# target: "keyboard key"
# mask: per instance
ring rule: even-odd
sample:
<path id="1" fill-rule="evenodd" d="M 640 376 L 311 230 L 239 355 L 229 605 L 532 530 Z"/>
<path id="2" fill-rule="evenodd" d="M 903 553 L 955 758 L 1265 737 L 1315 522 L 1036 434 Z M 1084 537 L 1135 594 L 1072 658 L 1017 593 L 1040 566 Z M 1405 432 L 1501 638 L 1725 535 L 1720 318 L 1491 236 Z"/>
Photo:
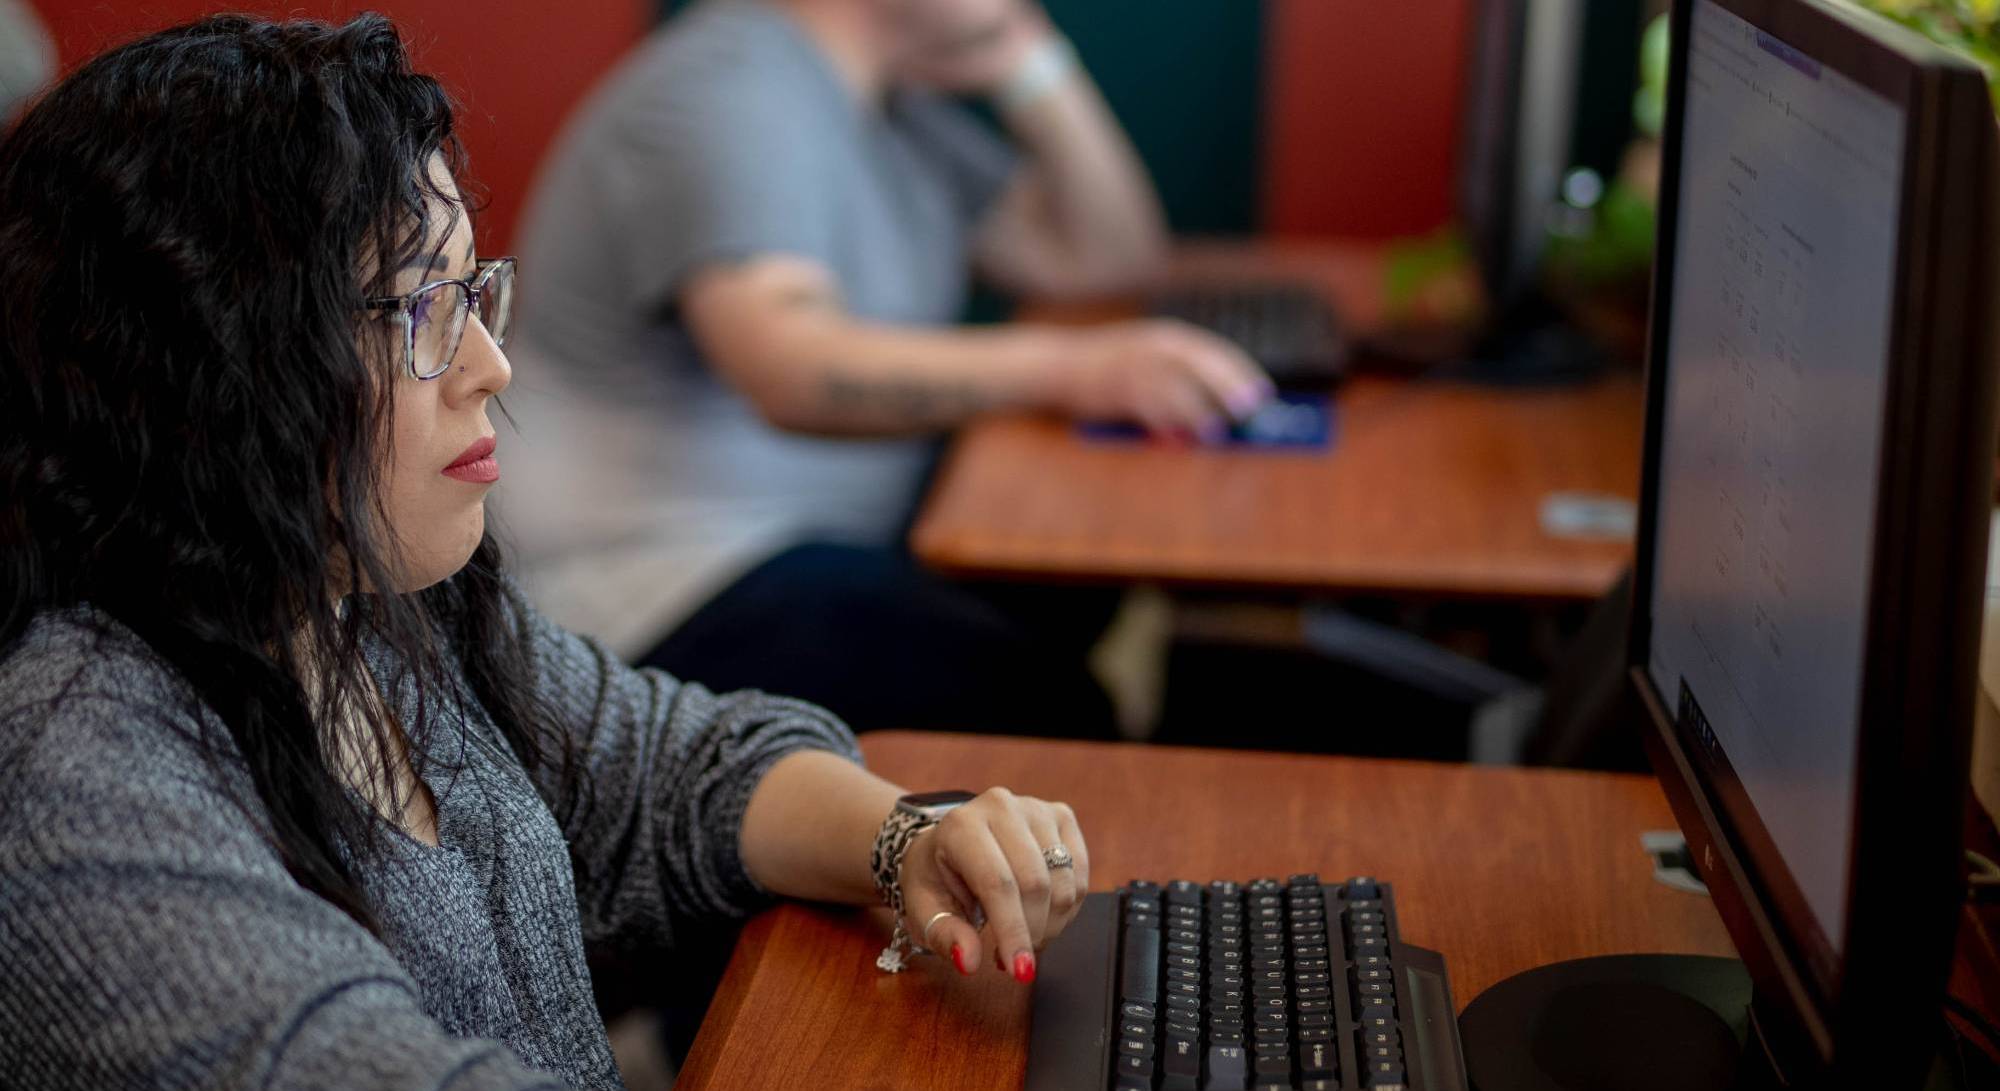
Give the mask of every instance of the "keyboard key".
<path id="1" fill-rule="evenodd" d="M 1158 971 L 1161 937 L 1158 928 L 1139 927 L 1126 930 L 1121 979 L 1121 998 L 1152 1003 L 1159 995 Z"/>
<path id="2" fill-rule="evenodd" d="M 1140 1020 L 1150 1023 L 1156 1016 L 1156 1009 L 1154 1004 L 1136 1001 L 1126 1001 L 1121 1006 L 1121 1015 L 1128 1020 Z"/>
<path id="3" fill-rule="evenodd" d="M 1362 1052 L 1367 1053 L 1379 1046 L 1388 1046 L 1400 1053 L 1400 1033 L 1394 1026 L 1385 1028 L 1365 1028 L 1356 1034 Z"/>
<path id="4" fill-rule="evenodd" d="M 1200 1074 L 1201 1046 L 1198 1037 L 1192 1035 L 1183 1037 L 1169 1037 L 1161 1046 L 1160 1065 L 1165 1081 L 1163 1087 L 1171 1085 L 1178 1080 L 1183 1087 L 1194 1088 Z"/>
<path id="5" fill-rule="evenodd" d="M 1374 1061 L 1362 1065 L 1364 1086 L 1371 1088 L 1402 1087 L 1406 1081 L 1401 1063 Z"/>
<path id="6" fill-rule="evenodd" d="M 1288 881 L 1289 885 L 1296 887 L 1302 886 L 1316 888 L 1321 885 L 1320 877 L 1315 873 L 1299 873 L 1291 875 Z"/>
<path id="7" fill-rule="evenodd" d="M 1249 885 L 1248 889 L 1251 894 L 1270 894 L 1279 893 L 1283 888 L 1275 878 L 1264 877 L 1255 880 Z"/>
<path id="8" fill-rule="evenodd" d="M 1306 1043 L 1331 1041 L 1334 1032 L 1330 1026 L 1308 1026 L 1302 1025 L 1296 1032 L 1295 1036 L 1300 1041 Z"/>
<path id="9" fill-rule="evenodd" d="M 1380 897 L 1379 887 L 1377 881 L 1371 877 L 1362 876 L 1349 878 L 1343 886 L 1343 892 L 1348 899 L 1376 899 Z"/>
<path id="10" fill-rule="evenodd" d="M 1150 1037 L 1128 1037 L 1120 1038 L 1117 1049 L 1120 1055 L 1130 1057 L 1153 1058 L 1155 1050 L 1154 1044 Z"/>
<path id="11" fill-rule="evenodd" d="M 1207 1060 L 1208 1079 L 1203 1085 L 1203 1091 L 1243 1091 L 1248 1081 L 1248 1053 L 1243 1047 L 1236 1045 L 1212 1045 L 1208 1051 Z"/>
<path id="12" fill-rule="evenodd" d="M 1169 904 L 1200 906 L 1203 902 L 1201 885 L 1185 880 L 1175 880 L 1166 886 L 1166 899 Z"/>
<path id="13" fill-rule="evenodd" d="M 1133 1085 L 1150 1089 L 1154 1065 L 1150 1058 L 1127 1054 L 1120 1052 L 1116 1058 L 1113 1070 L 1121 1080 L 1129 1079 L 1135 1081 Z"/>
<path id="14" fill-rule="evenodd" d="M 1302 1079 L 1331 1079 L 1339 1069 L 1338 1051 L 1331 1041 L 1302 1042 L 1299 1051 L 1299 1068 Z"/>
<path id="15" fill-rule="evenodd" d="M 1307 985 L 1295 987 L 1294 996 L 1302 1000 L 1322 1000 L 1329 999 L 1331 995 L 1330 987 L 1325 985 Z"/>
<path id="16" fill-rule="evenodd" d="M 1158 883 L 1146 880 L 1135 880 L 1126 884 L 1123 889 L 1127 892 L 1136 895 L 1158 895 L 1161 889 Z"/>
<path id="17" fill-rule="evenodd" d="M 1149 1037 L 1153 1034 L 1154 1025 L 1151 1020 L 1139 1021 L 1127 1019 L 1121 1023 L 1120 1030 L 1121 1036 L 1129 1038 L 1140 1037 Z"/>
<path id="18" fill-rule="evenodd" d="M 1253 1073 L 1259 1080 L 1287 1084 L 1291 1070 L 1291 1060 L 1285 1052 L 1281 1051 L 1275 1054 L 1259 1054 L 1253 1058 Z"/>
<path id="19" fill-rule="evenodd" d="M 1210 883 L 1208 889 L 1211 900 L 1218 898 L 1236 898 L 1241 896 L 1241 887 L 1236 882 L 1227 880 L 1218 880 Z"/>

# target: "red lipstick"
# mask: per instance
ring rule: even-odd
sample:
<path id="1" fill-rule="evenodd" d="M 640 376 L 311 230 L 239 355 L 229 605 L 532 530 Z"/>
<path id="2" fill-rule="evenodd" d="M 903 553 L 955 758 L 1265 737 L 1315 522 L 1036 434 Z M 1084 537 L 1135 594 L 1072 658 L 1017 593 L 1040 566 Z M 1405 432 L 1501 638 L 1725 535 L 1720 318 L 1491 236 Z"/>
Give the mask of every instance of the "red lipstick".
<path id="1" fill-rule="evenodd" d="M 482 437 L 474 442 L 451 463 L 441 471 L 443 475 L 471 483 L 486 484 L 496 483 L 500 476 L 499 464 L 494 456 L 497 442 L 491 437 Z"/>

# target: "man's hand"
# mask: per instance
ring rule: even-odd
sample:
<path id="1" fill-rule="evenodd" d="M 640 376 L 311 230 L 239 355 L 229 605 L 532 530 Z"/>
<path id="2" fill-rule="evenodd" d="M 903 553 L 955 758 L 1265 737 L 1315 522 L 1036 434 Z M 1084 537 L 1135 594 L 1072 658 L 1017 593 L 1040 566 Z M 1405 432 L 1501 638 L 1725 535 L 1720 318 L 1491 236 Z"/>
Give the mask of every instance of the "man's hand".
<path id="1" fill-rule="evenodd" d="M 1089 851 L 1072 810 L 1065 804 L 1016 795 L 1004 788 L 993 788 L 946 815 L 938 824 L 915 838 L 900 866 L 906 928 L 917 941 L 949 957 L 961 973 L 971 974 L 986 962 L 1026 983 L 1033 981 L 1036 967 L 1035 955 L 1073 919 L 1089 886 Z M 1050 868 L 1043 852 L 1060 844 L 1074 861 L 1071 866 Z M 953 914 L 937 920 L 926 937 L 923 929 L 940 911 Z M 975 912 L 983 915 L 983 925 L 975 925 Z"/>
<path id="2" fill-rule="evenodd" d="M 1051 32 L 1051 25 L 1039 5 L 1026 0 L 927 0 L 909 5 L 902 27 L 902 55 L 895 71 L 899 78 L 954 94 L 985 94 L 994 91 L 1008 79 L 1036 45 Z"/>
<path id="3" fill-rule="evenodd" d="M 1158 437 L 1218 441 L 1231 422 L 1247 418 L 1274 395 L 1274 384 L 1254 362 L 1233 344 L 1200 328 L 1172 320 L 1144 320 L 1075 331 L 1074 353 L 1056 380 L 1056 402 L 1068 415 L 1087 420 L 1117 420 L 1137 423 Z"/>

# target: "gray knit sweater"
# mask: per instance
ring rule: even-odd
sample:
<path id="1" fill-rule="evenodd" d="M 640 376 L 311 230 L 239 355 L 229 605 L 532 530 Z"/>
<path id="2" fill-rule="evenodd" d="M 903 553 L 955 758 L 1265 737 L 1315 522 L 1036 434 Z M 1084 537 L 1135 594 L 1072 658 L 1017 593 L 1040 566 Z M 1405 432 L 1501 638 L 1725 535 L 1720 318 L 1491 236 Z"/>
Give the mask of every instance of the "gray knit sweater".
<path id="1" fill-rule="evenodd" d="M 466 723 L 434 727 L 425 781 L 438 801 L 438 847 L 390 833 L 382 850 L 355 856 L 363 888 L 383 927 L 381 941 L 291 879 L 264 835 L 246 770 L 234 758 L 219 767 L 190 741 L 204 735 L 182 681 L 130 631 L 84 609 L 42 615 L 0 665 L 0 1086 L 12 1091 L 137 1088 L 618 1088 L 620 1082 L 592 996 L 583 954 L 585 941 L 672 945 L 676 923 L 744 915 L 763 900 L 739 858 L 738 831 L 748 794 L 776 757 L 805 746 L 857 756 L 851 735 L 823 710 L 751 692 L 718 696 L 653 671 L 637 671 L 520 606 L 531 628 L 535 685 L 564 717 L 590 788 L 579 801 L 529 776 L 476 707 Z M 391 692 L 400 716 L 413 716 L 413 694 Z M 376 678 L 400 673 L 377 657 Z"/>

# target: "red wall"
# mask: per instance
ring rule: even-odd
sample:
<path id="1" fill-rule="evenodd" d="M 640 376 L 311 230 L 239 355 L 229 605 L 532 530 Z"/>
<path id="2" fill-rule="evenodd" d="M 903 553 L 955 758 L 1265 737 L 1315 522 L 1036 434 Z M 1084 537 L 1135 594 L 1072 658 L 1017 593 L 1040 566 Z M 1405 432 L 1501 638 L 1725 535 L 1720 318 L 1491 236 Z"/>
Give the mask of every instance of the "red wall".
<path id="1" fill-rule="evenodd" d="M 474 178 L 488 189 L 489 204 L 479 223 L 479 248 L 488 253 L 508 252 L 515 222 L 540 157 L 560 123 L 580 96 L 644 32 L 654 0 L 481 0 L 376 0 L 364 3 L 339 0 L 81 0 L 33 0 L 55 38 L 65 67 L 140 33 L 221 11 L 340 20 L 364 10 L 379 10 L 400 24 L 418 67 L 439 76 L 461 105 L 459 119 Z"/>
<path id="2" fill-rule="evenodd" d="M 1467 15 L 1471 0 L 1267 0 L 1266 85 L 1266 144 L 1262 199 L 1264 227 L 1277 234 L 1381 238 L 1429 231 L 1449 219 Z"/>
<path id="3" fill-rule="evenodd" d="M 1448 219 L 1467 0 L 1267 0 L 1265 160 L 1261 195 L 1265 228 L 1279 234 L 1384 237 L 1427 231 Z M 656 0 L 486 0 L 478 5 L 461 0 L 139 0 L 35 0 L 54 33 L 66 65 L 138 33 L 222 9 L 342 19 L 368 7 L 385 12 L 400 23 L 420 66 L 439 75 L 462 103 L 461 123 L 474 177 L 489 190 L 490 204 L 479 226 L 482 251 L 505 252 L 537 163 L 563 117 L 600 74 L 644 32 Z"/>

